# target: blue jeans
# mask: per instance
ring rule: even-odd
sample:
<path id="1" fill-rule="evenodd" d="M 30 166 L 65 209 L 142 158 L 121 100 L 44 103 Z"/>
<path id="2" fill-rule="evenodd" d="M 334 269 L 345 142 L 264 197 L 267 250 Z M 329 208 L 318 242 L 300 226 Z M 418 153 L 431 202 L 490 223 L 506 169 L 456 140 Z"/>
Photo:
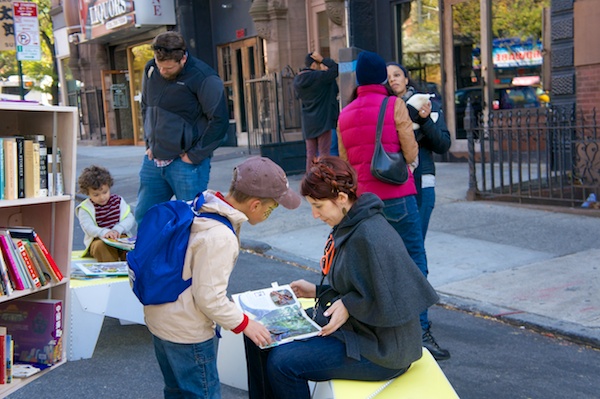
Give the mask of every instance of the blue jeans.
<path id="1" fill-rule="evenodd" d="M 189 164 L 178 158 L 165 167 L 157 167 L 153 161 L 144 156 L 141 169 L 139 173 L 140 185 L 138 192 L 137 204 L 135 208 L 135 218 L 138 225 L 149 208 L 156 204 L 170 200 L 174 194 L 177 199 L 186 200 L 191 200 L 199 193 L 207 189 L 210 173 L 210 158 L 206 158 L 198 164 Z"/>
<path id="2" fill-rule="evenodd" d="M 331 335 L 326 337 L 314 337 L 306 340 L 296 341 L 279 346 L 269 350 L 261 350 L 250 340 L 245 337 L 246 356 L 248 369 L 249 393 L 249 399 L 310 399 L 308 381 L 324 381 L 334 379 L 342 379 L 372 381 L 381 381 L 394 378 L 404 373 L 408 369 L 388 369 L 377 365 L 364 358 L 357 360 L 346 357 L 346 344 Z"/>
<path id="3" fill-rule="evenodd" d="M 418 190 L 417 199 L 417 203 L 421 220 L 421 223 L 423 238 L 425 240 L 431 215 L 435 205 L 435 187 L 428 187 L 426 188 L 422 188 Z"/>
<path id="4" fill-rule="evenodd" d="M 384 204 L 383 213 L 387 220 L 400 235 L 410 256 L 426 278 L 428 274 L 428 268 L 423 236 L 421 229 L 421 221 L 418 210 L 415 196 L 408 196 L 406 197 L 383 200 Z M 420 321 L 423 331 L 429 328 L 428 314 L 427 309 L 420 314 Z"/>
<path id="5" fill-rule="evenodd" d="M 215 338 L 197 344 L 181 344 L 169 342 L 153 336 L 155 353 L 165 382 L 164 393 L 164 399 L 221 399 L 221 392 L 217 367 L 217 360 Z"/>

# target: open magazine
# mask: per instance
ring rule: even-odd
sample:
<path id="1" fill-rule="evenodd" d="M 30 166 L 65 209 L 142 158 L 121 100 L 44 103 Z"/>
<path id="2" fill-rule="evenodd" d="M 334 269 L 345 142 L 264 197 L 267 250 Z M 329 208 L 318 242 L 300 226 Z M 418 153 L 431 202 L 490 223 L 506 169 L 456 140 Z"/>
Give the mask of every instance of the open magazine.
<path id="1" fill-rule="evenodd" d="M 274 287 L 251 291 L 232 295 L 234 301 L 250 318 L 259 322 L 266 326 L 269 330 L 274 343 L 270 345 L 261 348 L 273 347 L 290 342 L 297 339 L 302 339 L 317 335 L 322 328 L 312 320 L 306 313 L 289 285 L 273 286 Z"/>
<path id="2" fill-rule="evenodd" d="M 73 262 L 72 264 L 79 268 L 86 276 L 95 277 L 124 276 L 128 276 L 128 269 L 126 261 L 107 262 L 83 261 L 79 262 Z"/>
<path id="3" fill-rule="evenodd" d="M 130 251 L 134 249 L 136 238 L 137 237 L 122 237 L 120 238 L 115 239 L 107 238 L 102 238 L 100 239 L 108 245 L 127 251 Z"/>

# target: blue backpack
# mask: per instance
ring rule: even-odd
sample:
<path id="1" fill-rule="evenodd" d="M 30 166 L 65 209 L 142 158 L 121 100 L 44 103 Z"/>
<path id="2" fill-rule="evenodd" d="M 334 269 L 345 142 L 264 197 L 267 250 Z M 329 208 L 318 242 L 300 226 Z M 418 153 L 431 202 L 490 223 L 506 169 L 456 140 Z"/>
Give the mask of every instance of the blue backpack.
<path id="1" fill-rule="evenodd" d="M 127 254 L 130 282 L 134 293 L 143 305 L 157 305 L 176 301 L 180 294 L 191 285 L 191 278 L 183 281 L 182 272 L 192 223 L 195 217 L 204 217 L 218 220 L 227 226 L 235 233 L 230 221 L 224 216 L 214 213 L 198 213 L 205 201 L 204 195 L 200 193 L 191 203 L 181 200 L 172 200 L 155 205 L 148 210 L 139 226 L 135 248 Z"/>

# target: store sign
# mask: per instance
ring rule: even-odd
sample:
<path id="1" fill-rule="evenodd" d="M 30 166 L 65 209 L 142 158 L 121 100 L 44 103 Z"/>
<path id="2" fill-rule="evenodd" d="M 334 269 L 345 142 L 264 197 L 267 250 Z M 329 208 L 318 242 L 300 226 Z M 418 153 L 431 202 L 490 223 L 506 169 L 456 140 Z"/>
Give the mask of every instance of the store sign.
<path id="1" fill-rule="evenodd" d="M 9 50 L 15 50 L 14 29 L 13 17 L 12 8 L 12 2 L 9 0 L 0 0 L 0 51 Z"/>
<path id="2" fill-rule="evenodd" d="M 138 0 L 134 1 L 122 0 L 105 0 L 101 1 L 89 0 L 79 0 L 79 11 L 80 23 L 82 31 L 82 41 L 97 39 L 113 33 L 131 28 L 140 28 L 157 26 L 162 25 L 176 25 L 174 0 Z"/>
<path id="3" fill-rule="evenodd" d="M 41 58 L 40 37 L 37 4 L 32 2 L 13 2 L 14 35 L 18 61 L 39 61 Z"/>
<path id="4" fill-rule="evenodd" d="M 543 62 L 542 45 L 541 41 L 527 40 L 523 41 L 517 38 L 494 39 L 492 43 L 493 48 L 492 53 L 493 64 L 495 68 L 515 68 L 537 66 L 541 66 Z M 472 54 L 473 58 L 473 68 L 478 70 L 481 66 L 480 53 L 479 47 L 475 47 Z"/>

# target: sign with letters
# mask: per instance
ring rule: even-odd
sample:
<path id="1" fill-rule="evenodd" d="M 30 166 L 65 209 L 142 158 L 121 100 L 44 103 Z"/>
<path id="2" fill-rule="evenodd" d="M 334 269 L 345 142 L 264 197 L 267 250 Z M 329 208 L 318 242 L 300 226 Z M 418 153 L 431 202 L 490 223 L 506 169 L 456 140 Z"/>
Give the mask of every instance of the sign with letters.
<path id="1" fill-rule="evenodd" d="M 32 2 L 13 2 L 14 39 L 17 52 L 17 60 L 22 61 L 26 60 L 31 61 L 39 61 L 41 58 L 40 37 L 37 4 Z"/>
<path id="2" fill-rule="evenodd" d="M 0 0 L 0 51 L 7 50 L 15 50 L 14 27 L 12 9 L 12 2 L 9 0 Z"/>

